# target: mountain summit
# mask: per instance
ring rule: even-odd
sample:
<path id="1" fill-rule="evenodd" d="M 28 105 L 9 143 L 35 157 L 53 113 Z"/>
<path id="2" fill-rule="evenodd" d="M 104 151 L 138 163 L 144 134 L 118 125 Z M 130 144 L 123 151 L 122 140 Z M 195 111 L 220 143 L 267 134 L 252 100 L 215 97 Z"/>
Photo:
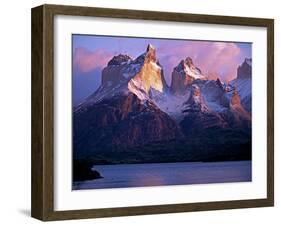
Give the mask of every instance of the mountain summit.
<path id="1" fill-rule="evenodd" d="M 251 78 L 252 74 L 252 59 L 250 58 L 245 58 L 244 62 L 238 67 L 237 72 L 237 77 L 238 79 Z"/>
<path id="2" fill-rule="evenodd" d="M 149 94 L 149 91 L 152 89 L 156 90 L 160 92 L 164 92 L 164 90 L 168 88 L 167 87 L 164 76 L 162 67 L 157 60 L 156 55 L 156 51 L 154 47 L 150 44 L 147 47 L 147 51 L 142 55 L 135 60 L 140 61 L 139 58 L 143 59 L 139 72 L 129 81 L 128 86 L 129 90 L 133 93 L 135 94 L 141 99 L 147 98 L 144 94 Z"/>
<path id="3" fill-rule="evenodd" d="M 207 78 L 202 74 L 202 73 L 200 69 L 194 65 L 192 58 L 188 57 L 184 60 L 181 60 L 179 64 L 175 67 L 172 73 L 172 75 L 171 92 L 175 94 L 184 94 L 185 91 L 187 86 L 191 85 L 194 80 L 199 79 L 203 80 Z"/>
<path id="4" fill-rule="evenodd" d="M 107 66 L 102 71 L 102 83 L 96 92 L 87 98 L 80 106 L 87 105 L 91 103 L 95 103 L 101 101 L 105 99 L 109 99 L 117 95 L 127 95 L 128 93 L 132 93 L 136 95 L 140 100 L 149 100 L 149 93 L 152 89 L 162 93 L 167 90 L 168 87 L 165 80 L 162 67 L 157 59 L 156 54 L 156 50 L 150 43 L 147 47 L 146 52 L 134 59 L 127 55 L 120 54 L 114 57 L 108 62 Z"/>
<path id="5" fill-rule="evenodd" d="M 249 112 L 253 111 L 252 110 L 252 59 L 250 58 L 245 58 L 245 59 L 241 65 L 237 68 L 237 78 L 231 81 L 230 84 L 235 87 L 236 87 L 237 91 L 239 94 L 241 99 L 241 103 L 244 108 Z"/>

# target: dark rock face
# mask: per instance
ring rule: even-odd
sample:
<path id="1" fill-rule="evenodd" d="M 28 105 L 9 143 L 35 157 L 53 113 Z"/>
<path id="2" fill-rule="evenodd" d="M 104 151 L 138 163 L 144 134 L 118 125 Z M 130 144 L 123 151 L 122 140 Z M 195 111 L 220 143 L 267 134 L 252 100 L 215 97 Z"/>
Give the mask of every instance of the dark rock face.
<path id="1" fill-rule="evenodd" d="M 194 78 L 190 76 L 184 74 L 183 71 L 183 67 L 184 61 L 180 61 L 182 62 L 176 67 L 172 73 L 171 91 L 174 94 L 184 94 L 186 90 L 186 89 L 194 80 Z"/>
<path id="2" fill-rule="evenodd" d="M 133 74 L 137 73 L 138 69 L 137 67 L 131 68 L 130 69 L 129 62 L 132 62 L 132 58 L 126 55 L 119 54 L 119 55 L 113 57 L 108 63 L 107 67 L 105 67 L 102 71 L 102 86 L 115 86 L 121 83 L 125 80 L 128 79 L 123 76 L 125 72 L 129 75 L 129 74 Z"/>
<path id="3" fill-rule="evenodd" d="M 76 181 L 81 181 L 98 179 L 103 178 L 99 172 L 95 170 L 92 169 L 93 165 L 89 162 L 85 161 L 74 160 L 73 163 L 73 180 Z"/>
<path id="4" fill-rule="evenodd" d="M 193 134 L 197 132 L 199 132 L 205 129 L 212 129 L 219 128 L 223 128 L 225 124 L 222 118 L 217 114 L 208 112 L 206 113 L 199 112 L 198 114 L 194 113 L 192 113 L 185 117 L 181 122 L 181 126 L 184 133 L 188 136 L 189 134 Z"/>
<path id="5" fill-rule="evenodd" d="M 221 89 L 219 90 L 224 90 L 224 88 L 219 78 L 217 78 L 216 83 L 216 85 Z"/>
<path id="6" fill-rule="evenodd" d="M 134 94 L 131 93 L 126 96 L 119 96 L 115 98 L 106 100 L 78 111 L 74 113 L 73 123 L 74 141 L 74 154 L 76 158 L 86 157 L 98 152 L 121 148 L 123 151 L 131 147 L 143 145 L 153 142 L 160 141 L 167 141 L 181 136 L 181 133 L 177 125 L 170 117 L 151 102 L 142 103 Z M 80 150 L 76 152 L 75 150 Z"/>
<path id="7" fill-rule="evenodd" d="M 130 60 L 132 60 L 132 58 L 131 57 L 127 55 L 119 54 L 118 56 L 114 56 L 108 63 L 108 66 L 117 65 L 121 65 L 121 64 Z"/>
<path id="8" fill-rule="evenodd" d="M 252 59 L 248 59 L 246 58 L 244 62 L 238 67 L 237 72 L 237 78 L 242 78 L 240 79 L 247 78 L 251 78 L 252 74 Z"/>
<path id="9" fill-rule="evenodd" d="M 107 67 L 102 70 L 102 84 L 105 85 L 116 85 L 121 82 L 123 78 L 122 75 L 122 66 L 119 66 L 115 67 Z"/>

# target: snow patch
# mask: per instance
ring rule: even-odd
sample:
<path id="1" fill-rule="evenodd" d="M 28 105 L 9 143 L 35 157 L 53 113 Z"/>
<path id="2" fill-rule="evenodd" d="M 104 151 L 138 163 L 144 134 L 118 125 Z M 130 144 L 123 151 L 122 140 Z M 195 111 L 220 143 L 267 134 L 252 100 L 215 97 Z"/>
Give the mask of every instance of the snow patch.
<path id="1" fill-rule="evenodd" d="M 141 100 L 148 100 L 149 98 L 142 85 L 140 81 L 133 78 L 133 79 L 130 80 L 128 84 L 128 89 L 133 93 Z"/>

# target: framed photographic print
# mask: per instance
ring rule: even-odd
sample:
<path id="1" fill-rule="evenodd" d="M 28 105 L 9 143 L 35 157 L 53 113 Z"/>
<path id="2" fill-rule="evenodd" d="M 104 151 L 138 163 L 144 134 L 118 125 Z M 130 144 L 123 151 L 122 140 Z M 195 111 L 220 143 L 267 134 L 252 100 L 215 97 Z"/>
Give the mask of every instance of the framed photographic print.
<path id="1" fill-rule="evenodd" d="M 43 5 L 32 9 L 32 216 L 45 221 L 52 220 L 74 219 L 211 210 L 273 206 L 274 202 L 274 59 L 274 20 L 268 19 L 203 15 L 52 5 Z"/>

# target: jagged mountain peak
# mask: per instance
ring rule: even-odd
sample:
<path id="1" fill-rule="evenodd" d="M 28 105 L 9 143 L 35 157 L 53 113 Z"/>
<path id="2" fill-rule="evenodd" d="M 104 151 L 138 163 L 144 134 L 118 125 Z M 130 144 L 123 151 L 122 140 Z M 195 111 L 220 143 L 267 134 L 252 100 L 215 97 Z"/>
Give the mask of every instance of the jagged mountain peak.
<path id="1" fill-rule="evenodd" d="M 186 64 L 190 67 L 194 66 L 193 61 L 191 57 L 187 57 L 184 62 L 186 63 L 184 64 Z"/>
<path id="2" fill-rule="evenodd" d="M 172 73 L 172 75 L 171 92 L 175 94 L 181 94 L 181 95 L 185 93 L 188 86 L 190 86 L 193 82 L 195 79 L 205 80 L 206 78 L 202 73 L 200 69 L 194 65 L 193 61 L 191 57 L 187 57 L 186 59 L 182 59 L 179 64 L 175 67 Z"/>
<path id="3" fill-rule="evenodd" d="M 162 67 L 157 59 L 156 54 L 156 49 L 150 44 L 146 47 L 146 52 L 134 59 L 129 56 L 124 54 L 120 54 L 115 56 L 109 61 L 107 66 L 102 71 L 102 83 L 98 90 L 93 94 L 87 98 L 85 102 L 92 103 L 100 102 L 105 99 L 112 98 L 117 95 L 127 95 L 128 93 L 132 93 L 136 95 L 140 100 L 149 100 L 149 93 L 151 89 L 155 90 L 162 93 L 167 89 L 167 85 L 164 76 Z"/>
<path id="4" fill-rule="evenodd" d="M 244 62 L 248 64 L 250 66 L 252 66 L 252 58 L 245 58 L 245 61 Z"/>
<path id="5" fill-rule="evenodd" d="M 107 65 L 109 66 L 114 65 L 121 65 L 121 64 L 131 60 L 133 59 L 128 55 L 124 54 L 120 54 L 116 56 L 115 56 L 109 61 Z"/>
<path id="6" fill-rule="evenodd" d="M 135 63 L 142 64 L 145 62 L 154 62 L 158 64 L 159 66 L 158 60 L 157 62 L 156 51 L 155 47 L 150 44 L 149 43 L 146 49 L 146 52 L 145 52 L 139 56 L 134 60 Z"/>
<path id="7" fill-rule="evenodd" d="M 149 43 L 147 46 L 147 52 L 152 51 L 156 50 L 155 49 L 155 47 L 151 44 Z"/>
<path id="8" fill-rule="evenodd" d="M 166 82 L 164 76 L 162 67 L 157 59 L 156 54 L 156 49 L 150 44 L 148 44 L 147 49 L 147 51 L 136 59 L 137 62 L 141 62 L 143 61 L 142 65 L 139 71 L 131 80 L 128 85 L 129 89 L 133 92 L 136 92 L 136 89 L 132 89 L 132 87 L 138 87 L 136 95 L 143 97 L 143 93 L 149 94 L 149 91 L 152 89 L 156 90 L 162 93 L 165 89 L 167 87 Z"/>
<path id="9" fill-rule="evenodd" d="M 156 62 L 157 60 L 156 54 L 156 50 L 154 46 L 150 44 L 149 43 L 146 49 L 146 52 L 142 55 L 144 55 L 144 61 L 148 62 L 152 61 L 150 62 Z"/>
<path id="10" fill-rule="evenodd" d="M 156 49 L 153 45 L 149 44 L 148 44 L 146 48 L 146 52 L 142 54 L 138 57 L 137 57 L 135 61 L 139 63 L 150 62 L 155 62 L 156 64 L 157 60 L 156 53 Z"/>
<path id="11" fill-rule="evenodd" d="M 244 62 L 238 67 L 237 72 L 237 78 L 240 79 L 244 79 L 251 78 L 252 76 L 252 59 L 250 58 L 245 58 Z"/>
<path id="12" fill-rule="evenodd" d="M 216 83 L 222 90 L 223 88 L 223 84 L 219 78 L 217 78 Z"/>
<path id="13" fill-rule="evenodd" d="M 179 64 L 175 67 L 175 71 L 176 70 L 180 72 L 181 71 L 186 73 L 190 72 L 191 74 L 189 75 L 194 75 L 192 74 L 198 75 L 202 75 L 202 74 L 201 70 L 197 67 L 195 65 L 193 62 L 192 58 L 188 56 L 188 57 L 185 58 L 187 59 L 182 59 Z M 193 71 L 188 71 L 191 70 Z"/>

